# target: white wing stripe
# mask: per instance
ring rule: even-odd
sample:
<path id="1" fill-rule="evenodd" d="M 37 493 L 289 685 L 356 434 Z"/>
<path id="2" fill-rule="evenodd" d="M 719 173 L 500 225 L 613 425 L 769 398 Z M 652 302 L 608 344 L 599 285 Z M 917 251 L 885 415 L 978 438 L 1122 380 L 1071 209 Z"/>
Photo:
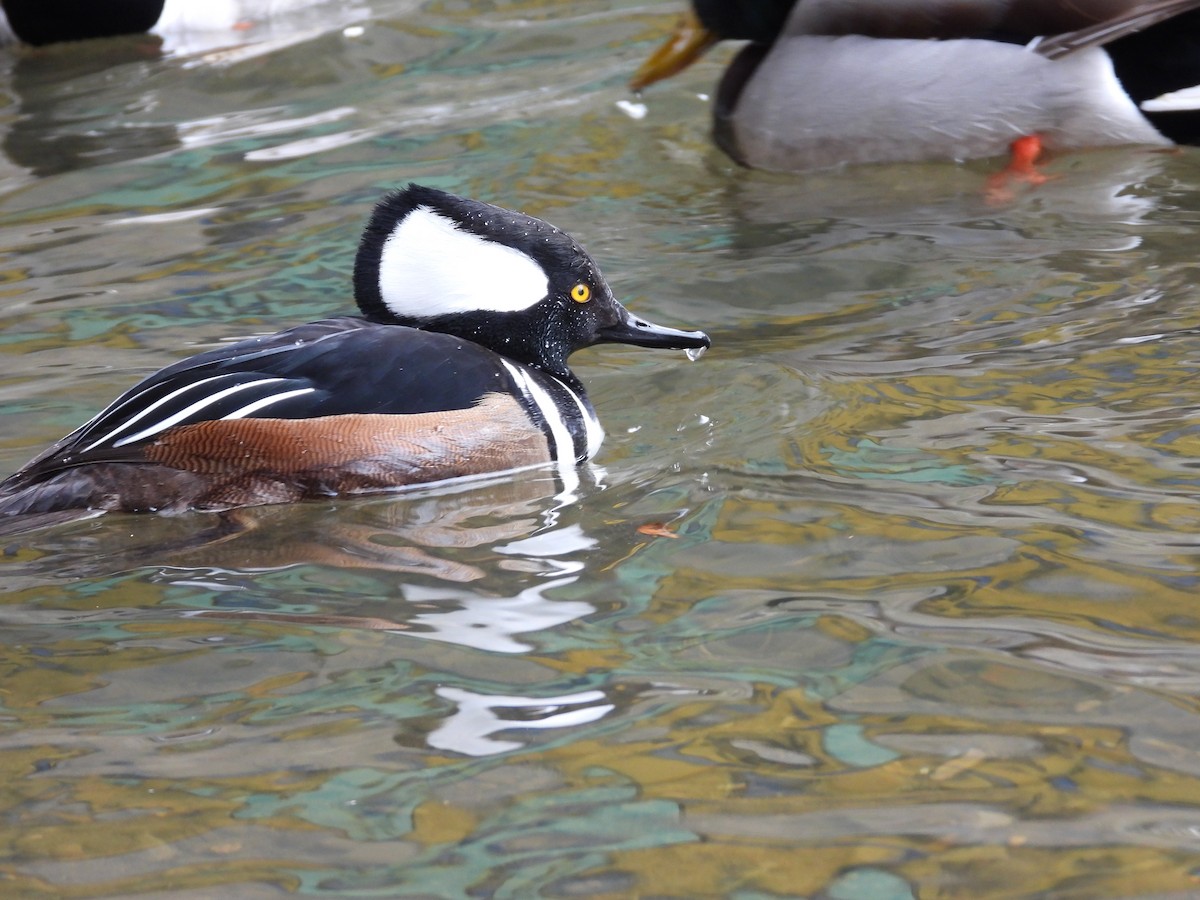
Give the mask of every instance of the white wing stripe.
<path id="1" fill-rule="evenodd" d="M 281 378 L 267 378 L 235 385 L 207 396 L 176 413 L 132 435 L 127 436 L 115 442 L 113 447 L 119 447 L 165 430 L 182 421 L 186 420 L 205 407 L 214 404 L 228 396 L 247 389 L 285 380 Z"/>
<path id="2" fill-rule="evenodd" d="M 82 452 L 87 452 L 105 443 L 117 435 L 126 430 L 162 405 L 185 393 L 212 381 L 228 377 L 228 375 L 218 375 L 200 380 L 177 389 L 145 407 L 133 417 L 123 421 L 114 429 L 103 437 L 88 445 Z M 125 398 L 121 401 L 126 404 L 137 399 L 137 395 Z M 105 410 L 96 420 L 102 419 L 109 410 Z M 109 409 L 115 408 L 118 404 L 114 403 Z"/>
<path id="3" fill-rule="evenodd" d="M 294 390 L 262 398 L 252 402 L 233 412 L 220 418 L 227 420 L 243 418 L 260 409 L 277 402 L 297 396 L 315 392 L 315 388 L 309 387 Z"/>

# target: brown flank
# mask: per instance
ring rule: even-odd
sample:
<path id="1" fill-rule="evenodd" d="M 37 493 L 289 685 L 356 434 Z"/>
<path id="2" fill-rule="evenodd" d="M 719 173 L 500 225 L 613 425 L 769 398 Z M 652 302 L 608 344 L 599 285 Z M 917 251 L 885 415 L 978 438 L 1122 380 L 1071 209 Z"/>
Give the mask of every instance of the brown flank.
<path id="1" fill-rule="evenodd" d="M 506 470 L 551 462 L 546 436 L 532 424 L 519 404 L 506 394 L 488 393 L 473 408 L 412 415 L 356 414 L 291 420 L 279 419 L 214 420 L 172 429 L 144 449 L 146 461 L 199 475 L 209 486 L 191 505 L 204 508 L 250 505 L 325 495 L 362 492 Z"/>

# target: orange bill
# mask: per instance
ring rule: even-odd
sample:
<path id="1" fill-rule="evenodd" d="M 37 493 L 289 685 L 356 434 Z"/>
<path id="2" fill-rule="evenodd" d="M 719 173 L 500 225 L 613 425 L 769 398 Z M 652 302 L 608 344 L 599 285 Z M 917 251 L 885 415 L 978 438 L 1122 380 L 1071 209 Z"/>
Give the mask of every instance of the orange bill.
<path id="1" fill-rule="evenodd" d="M 703 25 L 693 10 L 688 9 L 681 17 L 672 36 L 645 61 L 630 80 L 630 90 L 640 91 L 652 83 L 668 78 L 680 72 L 696 61 L 704 52 L 718 40 L 717 36 Z"/>

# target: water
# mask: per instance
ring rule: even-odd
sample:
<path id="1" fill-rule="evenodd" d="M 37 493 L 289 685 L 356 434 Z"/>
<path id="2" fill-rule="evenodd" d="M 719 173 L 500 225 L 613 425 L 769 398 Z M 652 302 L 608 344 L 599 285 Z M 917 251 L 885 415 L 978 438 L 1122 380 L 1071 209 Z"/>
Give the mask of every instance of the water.
<path id="1" fill-rule="evenodd" d="M 1197 605 L 1200 298 L 1195 287 L 1200 156 L 1129 149 L 1058 157 L 1048 184 L 988 197 L 990 163 L 883 167 L 789 179 L 732 167 L 707 140 L 707 94 L 726 55 L 632 100 L 622 84 L 672 20 L 675 4 L 384 0 L 357 8 L 328 3 L 235 33 L 121 41 L 5 56 L 0 183 L 0 469 L 11 471 L 152 369 L 217 343 L 348 310 L 352 247 L 373 201 L 411 179 L 520 208 L 571 230 L 599 260 L 619 297 L 654 322 L 709 331 L 715 343 L 705 357 L 602 346 L 574 358 L 609 434 L 596 466 L 568 493 L 548 472 L 396 496 L 251 510 L 235 521 L 107 516 L 2 545 L 3 895 L 15 897 L 533 896 L 1112 897 L 1191 895 L 1200 879 L 1200 616 Z"/>

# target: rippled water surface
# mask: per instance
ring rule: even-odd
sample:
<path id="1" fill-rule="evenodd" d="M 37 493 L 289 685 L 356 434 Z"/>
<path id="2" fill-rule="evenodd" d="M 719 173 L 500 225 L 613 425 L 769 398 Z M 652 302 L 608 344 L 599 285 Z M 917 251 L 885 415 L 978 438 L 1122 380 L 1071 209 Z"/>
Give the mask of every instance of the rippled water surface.
<path id="1" fill-rule="evenodd" d="M 995 163 L 886 167 L 786 178 L 736 169 L 709 145 L 706 98 L 726 53 L 635 100 L 623 82 L 668 27 L 677 5 L 597 0 L 386 0 L 318 6 L 240 27 L 9 53 L 0 60 L 0 247 L 0 467 L 10 472 L 149 371 L 216 343 L 348 310 L 353 245 L 374 200 L 411 179 L 540 214 L 581 238 L 631 308 L 665 324 L 709 330 L 715 346 L 702 360 L 637 348 L 597 347 L 574 358 L 609 434 L 601 456 L 570 497 L 547 471 L 442 491 L 251 510 L 234 527 L 214 517 L 102 517 L 3 542 L 0 569 L 1 893 L 7 897 L 698 897 L 1185 897 L 1200 889 L 1200 380 L 1200 300 L 1196 288 L 1200 155 L 1128 149 L 1057 157 L 1047 184 L 986 196 Z"/>

